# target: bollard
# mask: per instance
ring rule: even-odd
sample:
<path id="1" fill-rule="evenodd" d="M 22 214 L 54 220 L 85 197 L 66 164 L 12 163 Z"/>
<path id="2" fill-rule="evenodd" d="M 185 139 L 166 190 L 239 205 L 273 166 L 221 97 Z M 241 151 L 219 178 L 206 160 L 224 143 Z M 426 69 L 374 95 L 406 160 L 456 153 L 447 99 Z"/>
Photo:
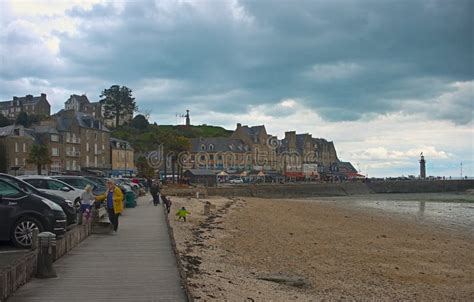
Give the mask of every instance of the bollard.
<path id="1" fill-rule="evenodd" d="M 211 204 L 208 200 L 204 205 L 204 215 L 208 216 L 210 213 L 211 208 Z"/>
<path id="2" fill-rule="evenodd" d="M 37 274 L 37 278 L 51 278 L 58 277 L 53 267 L 53 249 L 56 245 L 56 235 L 50 232 L 43 232 L 38 235 L 38 245 L 39 249 L 38 258 Z"/>
<path id="3" fill-rule="evenodd" d="M 38 228 L 34 228 L 32 232 L 32 243 L 31 248 L 32 250 L 36 250 L 38 247 L 38 240 L 39 230 Z"/>

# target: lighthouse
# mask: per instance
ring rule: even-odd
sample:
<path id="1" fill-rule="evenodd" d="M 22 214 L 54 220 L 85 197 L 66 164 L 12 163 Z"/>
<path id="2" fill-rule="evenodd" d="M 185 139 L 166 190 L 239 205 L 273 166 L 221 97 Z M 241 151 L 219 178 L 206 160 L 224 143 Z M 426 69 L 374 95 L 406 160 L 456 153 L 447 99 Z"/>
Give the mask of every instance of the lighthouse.
<path id="1" fill-rule="evenodd" d="M 423 151 L 420 155 L 420 162 L 419 160 L 420 166 L 420 177 L 421 179 L 425 179 L 426 177 L 426 162 L 424 158 Z"/>

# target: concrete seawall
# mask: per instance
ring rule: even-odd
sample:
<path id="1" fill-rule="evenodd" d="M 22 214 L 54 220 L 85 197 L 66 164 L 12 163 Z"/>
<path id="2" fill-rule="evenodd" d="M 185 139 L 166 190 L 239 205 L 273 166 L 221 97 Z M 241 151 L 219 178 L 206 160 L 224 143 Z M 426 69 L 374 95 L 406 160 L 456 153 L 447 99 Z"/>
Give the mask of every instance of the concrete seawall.
<path id="1" fill-rule="evenodd" d="M 411 181 L 393 181 L 371 182 L 364 183 L 360 182 L 330 183 L 296 184 L 272 184 L 250 185 L 240 185 L 225 187 L 207 188 L 207 195 L 212 196 L 223 196 L 230 197 L 234 196 L 251 197 L 274 198 L 305 197 L 322 196 L 342 196 L 362 194 L 385 193 L 424 193 L 447 192 L 464 192 L 469 189 L 474 189 L 474 180 L 448 180 L 430 181 L 415 180 Z"/>

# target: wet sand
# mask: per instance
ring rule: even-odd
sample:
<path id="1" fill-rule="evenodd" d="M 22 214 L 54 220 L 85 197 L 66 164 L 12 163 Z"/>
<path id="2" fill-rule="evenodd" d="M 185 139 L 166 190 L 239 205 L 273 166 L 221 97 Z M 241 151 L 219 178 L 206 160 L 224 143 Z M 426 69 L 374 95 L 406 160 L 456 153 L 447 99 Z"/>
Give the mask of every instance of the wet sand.
<path id="1" fill-rule="evenodd" d="M 371 207 L 360 206 L 336 199 L 274 200 L 249 198 L 241 199 L 212 198 L 203 200 L 179 198 L 172 198 L 174 211 L 184 204 L 192 213 L 186 223 L 171 220 L 181 258 L 188 272 L 188 283 L 196 300 L 201 301 L 310 301 L 347 299 L 352 300 L 413 300 L 434 301 L 451 300 L 474 301 L 474 231 L 468 227 L 454 229 L 435 220 L 421 223 L 415 216 Z M 207 216 L 203 215 L 204 201 L 209 201 L 217 207 Z M 357 196 L 354 200 L 364 201 L 364 196 Z"/>

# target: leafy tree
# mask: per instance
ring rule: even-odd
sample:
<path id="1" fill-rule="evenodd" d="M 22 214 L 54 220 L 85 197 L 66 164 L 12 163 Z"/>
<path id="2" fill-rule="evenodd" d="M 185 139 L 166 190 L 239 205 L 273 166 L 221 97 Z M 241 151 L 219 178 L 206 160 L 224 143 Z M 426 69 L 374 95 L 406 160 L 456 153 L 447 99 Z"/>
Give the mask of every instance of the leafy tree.
<path id="1" fill-rule="evenodd" d="M 12 124 L 12 122 L 7 118 L 0 113 L 0 127 L 8 126 Z"/>
<path id="2" fill-rule="evenodd" d="M 115 119 L 115 127 L 118 127 L 120 119 L 128 115 L 132 115 L 138 108 L 135 101 L 135 98 L 132 97 L 132 90 L 125 86 L 113 85 L 108 89 L 104 89 L 99 97 L 103 98 L 99 101 L 104 104 L 104 117 L 108 119 Z"/>
<path id="3" fill-rule="evenodd" d="M 149 123 L 145 116 L 140 114 L 138 115 L 136 115 L 132 120 L 130 126 L 139 130 L 145 130 L 148 128 L 149 124 Z"/>
<path id="4" fill-rule="evenodd" d="M 137 160 L 136 165 L 138 172 L 138 177 L 150 178 L 154 178 L 155 174 L 155 172 L 154 168 L 149 165 L 147 160 L 144 156 L 140 156 Z"/>
<path id="5" fill-rule="evenodd" d="M 22 111 L 23 112 L 20 112 L 16 119 L 15 124 L 18 125 L 23 125 L 25 127 L 29 127 L 30 125 L 30 123 L 29 118 L 27 113 Z"/>
<path id="6" fill-rule="evenodd" d="M 28 156 L 27 161 L 27 162 L 31 164 L 35 164 L 37 168 L 38 175 L 41 175 L 41 169 L 43 165 L 47 165 L 52 163 L 49 153 L 49 149 L 47 145 L 42 145 L 34 144 Z"/>

